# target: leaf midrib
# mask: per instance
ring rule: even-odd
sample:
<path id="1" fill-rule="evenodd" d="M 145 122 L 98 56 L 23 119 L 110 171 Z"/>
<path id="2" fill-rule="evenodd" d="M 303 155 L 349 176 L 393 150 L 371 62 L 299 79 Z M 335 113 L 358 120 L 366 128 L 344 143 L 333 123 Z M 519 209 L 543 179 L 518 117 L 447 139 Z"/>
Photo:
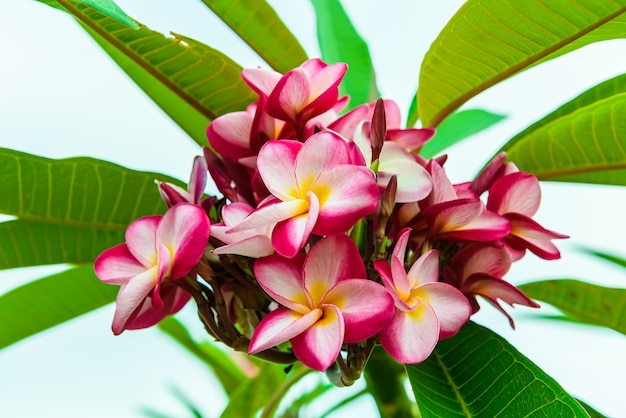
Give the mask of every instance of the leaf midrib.
<path id="1" fill-rule="evenodd" d="M 195 109 L 210 120 L 216 119 L 217 115 L 210 111 L 182 89 L 181 89 L 174 83 L 160 73 L 154 70 L 152 66 L 146 64 L 144 60 L 139 58 L 140 56 L 134 53 L 129 53 L 130 49 L 123 43 L 119 41 L 99 25 L 94 23 L 89 19 L 84 17 L 83 13 L 79 7 L 73 6 L 71 0 L 55 0 L 62 6 L 72 13 L 80 22 L 88 27 L 106 40 L 131 60 L 133 61 L 147 72 L 169 88 L 185 102 Z M 101 12 L 86 5 L 82 6 L 99 13 Z M 178 38 L 172 38 L 173 41 L 183 46 Z M 196 53 L 186 46 L 188 52 L 195 54 Z M 111 19 L 107 17 L 103 19 Z"/>
<path id="2" fill-rule="evenodd" d="M 437 126 L 452 112 L 477 94 L 502 81 L 534 63 L 539 61 L 544 58 L 570 43 L 571 43 L 621 15 L 626 11 L 626 5 L 613 13 L 571 36 L 563 39 L 552 46 L 543 50 L 536 54 L 532 55 L 481 83 L 460 96 L 436 113 L 427 126 L 433 128 Z"/>
<path id="3" fill-rule="evenodd" d="M 443 361 L 443 360 L 436 350 L 433 353 L 451 389 L 452 389 L 462 408 L 464 415 L 469 418 L 473 416 L 469 409 L 467 404 L 461 394 L 451 375 L 448 372 L 447 365 Z"/>

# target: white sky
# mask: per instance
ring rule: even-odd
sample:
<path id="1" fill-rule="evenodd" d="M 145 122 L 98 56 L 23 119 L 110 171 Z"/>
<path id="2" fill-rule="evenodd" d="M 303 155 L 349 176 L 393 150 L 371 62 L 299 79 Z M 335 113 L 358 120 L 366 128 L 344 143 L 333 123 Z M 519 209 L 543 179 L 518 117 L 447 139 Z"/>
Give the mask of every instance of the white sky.
<path id="1" fill-rule="evenodd" d="M 69 17 L 35 1 L 0 0 L 0 36 L 3 40 L 0 64 L 0 146 L 50 157 L 89 156 L 111 160 L 131 168 L 163 172 L 186 180 L 197 147 L 148 100 Z M 113 309 L 112 305 L 0 351 L 0 415 L 10 417 L 135 417 L 143 405 L 183 417 L 169 389 L 174 385 L 184 389 L 209 416 L 216 416 L 224 402 L 211 386 L 213 380 L 202 366 L 156 330 L 129 332 L 114 338 L 109 330 Z M 611 41 L 584 49 L 524 73 L 475 98 L 465 107 L 481 107 L 510 116 L 507 120 L 451 150 L 447 170 L 455 182 L 466 181 L 500 145 L 529 124 L 596 83 L 626 71 L 626 41 Z M 613 331 L 533 319 L 529 309 L 514 309 L 517 331 L 509 331 L 506 320 L 487 306 L 475 319 L 501 334 L 554 377 L 570 392 L 612 417 L 625 416 L 619 394 L 626 393 L 626 338 Z M 569 242 L 559 242 L 564 258 L 552 263 L 528 256 L 514 267 L 509 278 L 516 283 L 538 279 L 567 277 L 587 279 L 610 286 L 624 286 L 624 271 L 575 252 L 575 246 L 585 244 L 624 255 L 623 238 L 626 234 L 623 217 L 626 195 L 623 188 L 546 184 L 539 219 L 547 228 L 571 235 Z M 384 1 L 343 1 L 359 32 L 369 43 L 383 97 L 396 100 L 405 112 L 416 87 L 420 60 L 437 33 L 462 2 L 451 0 L 436 2 Z M 118 0 L 118 4 L 131 16 L 162 32 L 172 31 L 196 38 L 227 53 L 244 67 L 262 65 L 260 59 L 246 49 L 198 0 Z M 318 54 L 312 10 L 307 0 L 270 0 L 312 57 Z M 51 272 L 47 269 L 0 272 L 0 291 Z M 201 329 L 190 306 L 183 314 L 196 332 Z M 377 416 L 365 402 L 358 411 L 362 418 Z"/>

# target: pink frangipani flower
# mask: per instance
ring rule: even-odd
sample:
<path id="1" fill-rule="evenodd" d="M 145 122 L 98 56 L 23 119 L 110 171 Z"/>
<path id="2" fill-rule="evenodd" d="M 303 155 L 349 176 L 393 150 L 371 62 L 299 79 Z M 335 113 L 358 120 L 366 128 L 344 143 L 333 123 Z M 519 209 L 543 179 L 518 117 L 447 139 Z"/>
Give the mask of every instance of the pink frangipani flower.
<path id="1" fill-rule="evenodd" d="M 318 59 L 309 59 L 300 66 L 283 75 L 271 70 L 255 69 L 246 69 L 241 72 L 245 81 L 263 98 L 267 97 L 267 114 L 282 120 L 291 122 L 302 127 L 308 120 L 329 110 L 337 104 L 338 98 L 338 86 L 347 70 L 347 65 L 343 63 L 337 63 L 329 65 Z"/>
<path id="2" fill-rule="evenodd" d="M 404 262 L 407 245 L 411 230 L 407 228 L 401 231 L 392 255 L 391 264 L 385 260 L 376 260 L 374 266 L 394 300 L 395 310 L 392 320 L 379 334 L 379 339 L 383 347 L 393 358 L 402 363 L 419 363 L 428 357 L 439 340 L 454 335 L 469 318 L 471 313 L 471 308 L 465 296 L 452 286 L 438 281 L 439 253 L 435 250 L 430 250 L 417 259 L 407 273 Z"/>
<path id="3" fill-rule="evenodd" d="M 536 308 L 540 306 L 530 299 L 512 284 L 502 278 L 509 271 L 512 261 L 510 253 L 500 241 L 481 243 L 474 243 L 462 249 L 452 258 L 449 265 L 443 272 L 444 281 L 459 289 L 468 299 L 472 307 L 472 313 L 477 312 L 480 308 L 475 296 L 479 295 L 501 312 L 508 318 L 510 325 L 514 328 L 513 320 L 497 301 L 501 300 L 511 306 L 517 304 Z"/>
<path id="4" fill-rule="evenodd" d="M 359 342 L 375 335 L 389 320 L 393 311 L 393 300 L 383 286 L 366 279 L 366 270 L 356 246 L 350 238 L 344 235 L 323 238 L 314 245 L 306 256 L 302 254 L 290 259 L 274 255 L 257 260 L 254 266 L 254 272 L 259 284 L 281 306 L 267 315 L 256 328 L 249 347 L 249 354 L 254 354 L 290 340 L 295 356 L 308 367 L 321 371 L 326 370 L 336 359 L 343 343 Z"/>
<path id="5" fill-rule="evenodd" d="M 273 197 L 228 232 L 237 232 L 276 224 L 272 233 L 272 244 L 277 252 L 286 257 L 293 257 L 303 248 L 311 234 L 326 236 L 342 234 L 349 230 L 359 219 L 373 212 L 377 206 L 378 190 L 373 172 L 365 167 L 352 164 L 346 141 L 334 133 L 327 131 L 323 131 L 311 136 L 304 144 L 290 140 L 270 141 L 263 146 L 258 157 L 258 169 L 260 176 Z"/>
<path id="6" fill-rule="evenodd" d="M 524 255 L 525 250 L 528 249 L 539 257 L 550 260 L 560 258 L 560 252 L 551 240 L 556 239 L 568 238 L 568 236 L 551 231 L 544 228 L 532 219 L 539 207 L 541 199 L 541 192 L 538 179 L 534 175 L 518 171 L 503 176 L 495 181 L 489 191 L 487 209 L 499 214 L 509 220 L 511 224 L 511 232 L 503 240 L 508 246 L 515 261 Z"/>
<path id="7" fill-rule="evenodd" d="M 209 221 L 203 209 L 194 205 L 182 203 L 172 207 L 162 216 L 148 216 L 139 219 L 130 224 L 125 234 L 126 243 L 115 246 L 101 253 L 95 262 L 95 273 L 100 280 L 109 284 L 121 285 L 116 302 L 116 307 L 112 327 L 114 334 L 118 335 L 127 329 L 137 329 L 149 327 L 157 323 L 165 317 L 180 310 L 189 299 L 189 295 L 171 282 L 189 273 L 199 260 L 206 248 L 210 228 Z"/>
<path id="8" fill-rule="evenodd" d="M 167 206 L 171 208 L 175 205 L 182 202 L 191 203 L 196 205 L 200 205 L 201 201 L 207 181 L 207 164 L 205 158 L 201 156 L 196 156 L 194 160 L 187 191 L 178 186 L 170 183 L 157 181 L 158 190 Z"/>

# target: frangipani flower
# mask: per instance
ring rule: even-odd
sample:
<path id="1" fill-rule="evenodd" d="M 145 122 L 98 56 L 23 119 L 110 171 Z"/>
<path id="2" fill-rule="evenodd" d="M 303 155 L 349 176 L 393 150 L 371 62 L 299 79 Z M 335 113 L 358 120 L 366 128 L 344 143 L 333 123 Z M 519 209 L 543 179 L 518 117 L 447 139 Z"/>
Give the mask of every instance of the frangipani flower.
<path id="1" fill-rule="evenodd" d="M 271 70 L 257 69 L 246 69 L 242 71 L 243 79 L 262 97 L 267 97 L 267 114 L 282 120 L 291 122 L 303 128 L 305 123 L 312 118 L 333 108 L 338 103 L 338 86 L 347 70 L 347 65 L 343 63 L 337 63 L 329 65 L 318 59 L 309 59 L 300 66 L 283 75 Z"/>
<path id="2" fill-rule="evenodd" d="M 378 191 L 373 172 L 368 168 L 352 164 L 348 150 L 348 143 L 334 133 L 326 131 L 311 136 L 304 144 L 290 140 L 271 141 L 265 144 L 259 154 L 257 163 L 260 176 L 273 197 L 228 232 L 237 232 L 276 224 L 272 233 L 272 244 L 277 252 L 286 257 L 293 257 L 303 248 L 311 234 L 326 236 L 342 234 L 349 230 L 359 219 L 373 212 L 377 205 Z"/>
<path id="3" fill-rule="evenodd" d="M 467 322 L 471 313 L 471 308 L 465 296 L 455 288 L 447 284 L 438 282 L 439 254 L 436 250 L 430 250 L 419 258 L 406 273 L 404 265 L 405 254 L 411 230 L 407 228 L 401 232 L 393 252 L 390 265 L 386 260 L 376 260 L 374 266 L 394 300 L 395 310 L 393 317 L 388 325 L 379 332 L 380 343 L 393 358 L 402 363 L 418 363 L 426 359 L 431 353 L 439 339 L 446 338 L 456 334 L 463 324 Z"/>
<path id="4" fill-rule="evenodd" d="M 141 218 L 130 224 L 125 234 L 126 243 L 115 246 L 101 253 L 95 262 L 95 272 L 98 278 L 105 283 L 120 285 L 112 327 L 114 334 L 118 335 L 127 329 L 145 328 L 156 324 L 166 316 L 179 311 L 189 299 L 189 295 L 171 282 L 189 273 L 199 260 L 207 245 L 209 234 L 209 221 L 203 209 L 194 205 L 182 203 L 171 208 L 162 216 L 150 216 Z"/>
<path id="5" fill-rule="evenodd" d="M 495 181 L 489 191 L 487 209 L 499 214 L 508 219 L 511 224 L 511 232 L 503 240 L 508 246 L 515 261 L 522 257 L 527 248 L 539 257 L 550 260 L 560 258 L 560 252 L 551 240 L 561 238 L 568 238 L 568 236 L 547 230 L 532 219 L 539 207 L 541 196 L 541 192 L 538 179 L 532 174 L 517 171 L 503 176 Z"/>
<path id="6" fill-rule="evenodd" d="M 223 222 L 211 225 L 211 236 L 220 240 L 226 244 L 226 245 L 215 248 L 212 252 L 216 254 L 236 254 L 249 257 L 257 258 L 267 256 L 273 254 L 274 250 L 271 240 L 271 233 L 273 225 L 261 227 L 258 229 L 251 229 L 238 232 L 229 233 L 225 232 L 239 223 L 254 211 L 254 208 L 247 204 L 242 202 L 235 202 L 222 208 L 222 216 Z"/>
<path id="7" fill-rule="evenodd" d="M 248 353 L 254 354 L 290 340 L 295 355 L 301 362 L 313 369 L 324 371 L 336 360 L 343 343 L 360 342 L 376 334 L 389 320 L 392 314 L 393 300 L 382 285 L 366 279 L 366 270 L 356 246 L 348 236 L 340 235 L 322 239 L 314 245 L 306 256 L 302 254 L 290 259 L 274 255 L 257 260 L 254 266 L 254 272 L 259 284 L 281 306 L 267 315 L 259 324 L 251 340 Z"/>
<path id="8" fill-rule="evenodd" d="M 513 320 L 497 301 L 501 300 L 510 305 L 518 304 L 536 308 L 539 306 L 513 285 L 501 278 L 510 270 L 512 260 L 511 255 L 505 246 L 501 242 L 473 243 L 460 251 L 452 258 L 448 267 L 444 270 L 443 275 L 445 282 L 454 286 L 466 295 L 472 306 L 472 314 L 481 309 L 476 299 L 476 294 L 481 296 L 505 315 L 509 319 L 510 325 L 514 327 Z"/>

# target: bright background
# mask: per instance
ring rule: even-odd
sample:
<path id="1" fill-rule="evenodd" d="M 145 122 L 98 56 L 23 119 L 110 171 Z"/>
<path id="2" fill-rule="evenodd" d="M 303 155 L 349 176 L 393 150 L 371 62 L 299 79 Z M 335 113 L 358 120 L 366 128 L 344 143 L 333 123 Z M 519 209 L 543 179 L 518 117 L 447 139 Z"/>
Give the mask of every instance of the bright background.
<path id="1" fill-rule="evenodd" d="M 49 157 L 91 156 L 113 161 L 130 168 L 164 172 L 186 181 L 197 147 L 130 81 L 69 16 L 35 1 L 0 0 L 0 146 Z M 175 386 L 185 392 L 208 416 L 218 416 L 225 402 L 206 369 L 155 328 L 113 337 L 109 329 L 113 310 L 111 305 L 0 351 L 0 417 L 136 417 L 145 406 L 179 418 L 187 416 L 170 389 Z M 612 41 L 593 45 L 520 74 L 473 99 L 463 108 L 480 107 L 509 116 L 505 121 L 451 149 L 446 169 L 454 182 L 467 181 L 499 147 L 521 129 L 588 88 L 615 75 L 626 72 L 626 41 Z M 566 390 L 612 417 L 626 416 L 621 398 L 626 391 L 626 338 L 614 331 L 553 321 L 540 321 L 536 312 L 522 307 L 512 311 L 518 330 L 511 331 L 505 318 L 487 306 L 474 319 L 498 332 L 563 385 Z M 557 242 L 563 253 L 562 260 L 547 262 L 530 255 L 515 265 L 508 278 L 515 283 L 548 278 L 580 278 L 608 286 L 625 287 L 625 271 L 581 254 L 577 249 L 581 244 L 626 256 L 623 244 L 626 231 L 623 216 L 626 199 L 625 188 L 544 183 L 544 199 L 537 219 L 547 228 L 571 235 L 571 240 Z M 344 4 L 359 32 L 369 43 L 382 96 L 396 100 L 405 113 L 416 88 L 420 61 L 433 39 L 463 1 L 413 2 L 402 0 L 344 0 Z M 226 53 L 244 67 L 263 65 L 199 0 L 120 0 L 116 2 L 131 16 L 163 33 L 172 31 L 196 38 Z M 270 2 L 299 39 L 310 56 L 318 56 L 313 10 L 308 0 L 274 0 Z M 0 272 L 0 293 L 26 281 L 64 269 L 60 266 Z M 196 335 L 202 335 L 191 304 L 180 315 Z M 370 401 L 358 404 L 358 414 L 363 418 L 377 416 Z M 332 416 L 355 416 L 356 410 L 344 410 Z M 538 314 L 550 314 L 556 311 L 545 307 Z M 16 321 L 20 318 L 0 318 L 4 321 Z"/>

